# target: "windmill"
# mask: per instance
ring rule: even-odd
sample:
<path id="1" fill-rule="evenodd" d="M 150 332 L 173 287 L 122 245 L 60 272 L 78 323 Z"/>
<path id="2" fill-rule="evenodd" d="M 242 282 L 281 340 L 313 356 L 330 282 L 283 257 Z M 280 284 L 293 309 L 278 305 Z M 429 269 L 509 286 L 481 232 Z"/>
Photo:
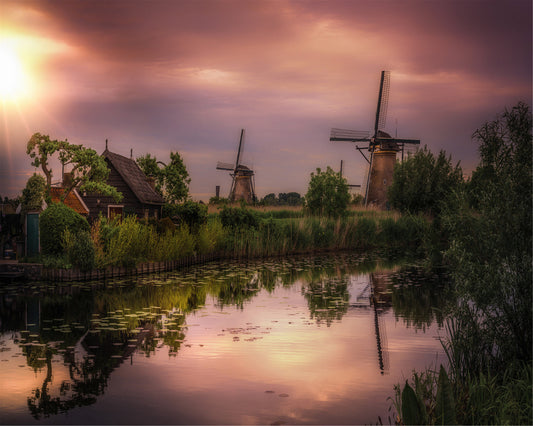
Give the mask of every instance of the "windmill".
<path id="1" fill-rule="evenodd" d="M 385 127 L 390 83 L 390 71 L 381 71 L 381 77 L 373 135 L 370 137 L 370 132 L 331 128 L 330 141 L 339 141 L 361 143 L 365 146 L 356 144 L 356 148 L 362 155 L 369 165 L 365 188 L 365 205 L 372 204 L 382 207 L 387 206 L 387 189 L 392 182 L 392 178 L 397 152 L 403 151 L 405 144 L 420 144 L 420 140 L 392 137 L 381 129 Z M 362 151 L 367 149 L 370 153 L 369 158 Z"/>
<path id="2" fill-rule="evenodd" d="M 240 163 L 244 145 L 244 129 L 241 129 L 241 133 L 240 138 L 235 165 L 228 163 L 218 162 L 216 169 L 219 170 L 226 170 L 231 172 L 230 175 L 232 178 L 232 183 L 229 195 L 229 200 L 232 202 L 237 201 L 242 199 L 249 203 L 253 202 L 255 200 L 254 177 L 254 173 L 252 169 Z"/>

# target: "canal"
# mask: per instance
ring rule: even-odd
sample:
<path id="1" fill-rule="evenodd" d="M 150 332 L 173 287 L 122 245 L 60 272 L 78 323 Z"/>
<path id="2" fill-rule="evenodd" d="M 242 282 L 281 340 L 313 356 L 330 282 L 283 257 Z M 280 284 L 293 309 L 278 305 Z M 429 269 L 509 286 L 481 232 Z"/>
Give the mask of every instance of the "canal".
<path id="1" fill-rule="evenodd" d="M 59 284 L 45 283 L 3 284 L 0 289 L 0 424 L 365 424 L 394 421 L 390 407 L 394 385 L 410 377 L 412 370 L 435 366 L 446 361 L 438 338 L 443 335 L 442 303 L 449 299 L 447 278 L 438 274 L 427 275 L 413 263 L 392 261 L 366 255 L 346 254 L 287 258 L 264 261 L 212 263 L 168 273 L 101 282 Z"/>

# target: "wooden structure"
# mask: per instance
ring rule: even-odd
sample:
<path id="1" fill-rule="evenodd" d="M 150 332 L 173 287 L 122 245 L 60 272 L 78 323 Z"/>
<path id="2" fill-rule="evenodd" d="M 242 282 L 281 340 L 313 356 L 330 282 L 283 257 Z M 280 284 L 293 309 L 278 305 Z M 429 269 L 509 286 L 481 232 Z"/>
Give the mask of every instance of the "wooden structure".
<path id="1" fill-rule="evenodd" d="M 116 188 L 122 194 L 123 198 L 118 204 L 112 197 L 97 194 L 83 193 L 82 198 L 89 210 L 88 220 L 97 219 L 100 213 L 105 217 L 112 218 L 119 215 L 123 216 L 133 214 L 140 218 L 154 218 L 159 219 L 161 216 L 161 208 L 164 203 L 163 198 L 155 190 L 154 181 L 146 176 L 133 159 L 111 152 L 107 148 L 107 140 L 106 143 L 106 149 L 102 154 L 110 170 L 109 176 L 106 183 Z"/>
<path id="2" fill-rule="evenodd" d="M 249 203 L 256 201 L 254 177 L 254 172 L 248 167 L 240 163 L 243 149 L 244 147 L 244 129 L 241 129 L 241 133 L 235 165 L 228 163 L 224 163 L 218 162 L 216 169 L 219 170 L 226 170 L 231 172 L 230 175 L 232 178 L 232 183 L 229 195 L 229 200 L 232 202 L 243 200 Z"/>
<path id="3" fill-rule="evenodd" d="M 368 145 L 362 147 L 355 145 L 356 149 L 362 154 L 368 164 L 368 170 L 365 188 L 365 206 L 373 205 L 383 208 L 388 207 L 387 196 L 387 191 L 392 182 L 394 168 L 397 153 L 403 151 L 405 144 L 420 144 L 420 140 L 392 137 L 381 129 L 385 126 L 390 82 L 390 75 L 388 71 L 382 71 L 373 136 L 368 132 L 355 131 L 335 128 L 331 129 L 330 141 L 360 142 Z M 362 151 L 369 150 L 369 159 Z"/>

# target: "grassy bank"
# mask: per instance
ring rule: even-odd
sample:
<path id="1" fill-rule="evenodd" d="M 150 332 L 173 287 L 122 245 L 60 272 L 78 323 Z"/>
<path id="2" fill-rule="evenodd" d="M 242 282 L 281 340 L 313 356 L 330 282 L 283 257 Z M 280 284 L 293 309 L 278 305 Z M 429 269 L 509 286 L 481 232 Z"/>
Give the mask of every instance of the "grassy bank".
<path id="1" fill-rule="evenodd" d="M 176 226 L 168 219 L 150 223 L 130 217 L 112 221 L 102 218 L 92 224 L 88 239 L 66 231 L 62 237 L 63 251 L 59 256 L 44 258 L 45 266 L 65 268 L 75 267 L 87 270 L 112 266 L 135 266 L 138 262 L 155 261 L 172 261 L 195 255 L 215 255 L 228 258 L 256 258 L 328 251 L 369 249 L 378 249 L 393 253 L 397 252 L 423 255 L 430 223 L 421 216 L 401 215 L 371 211 L 359 211 L 339 219 L 299 216 L 301 212 L 290 210 L 280 210 L 252 211 L 248 209 L 230 209 L 223 213 L 209 215 L 206 222 L 190 228 L 186 225 Z"/>

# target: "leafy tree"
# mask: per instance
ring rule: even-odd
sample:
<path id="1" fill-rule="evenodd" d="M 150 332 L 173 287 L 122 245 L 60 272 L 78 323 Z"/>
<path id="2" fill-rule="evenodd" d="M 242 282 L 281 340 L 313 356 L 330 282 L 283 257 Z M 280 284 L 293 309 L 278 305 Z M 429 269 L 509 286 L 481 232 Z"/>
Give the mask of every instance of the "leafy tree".
<path id="1" fill-rule="evenodd" d="M 266 195 L 265 195 L 261 201 L 262 204 L 270 206 L 277 205 L 278 205 L 279 201 L 275 194 L 276 193 L 270 193 Z"/>
<path id="2" fill-rule="evenodd" d="M 392 207 L 404 212 L 414 213 L 428 213 L 438 216 L 448 196 L 463 183 L 462 170 L 458 162 L 454 167 L 451 161 L 451 156 L 447 157 L 445 151 L 441 150 L 437 158 L 425 145 L 423 149 L 418 149 L 414 155 L 408 157 L 404 162 L 396 164 L 393 176 L 393 181 L 388 191 L 388 199 Z"/>
<path id="3" fill-rule="evenodd" d="M 153 157 L 149 154 L 137 158 L 137 163 L 143 172 L 148 176 L 153 176 L 156 181 L 156 191 L 161 194 L 167 203 L 177 203 L 185 201 L 188 198 L 190 178 L 184 163 L 178 152 L 170 152 L 170 163 L 166 164 L 157 160 L 155 156 Z"/>
<path id="4" fill-rule="evenodd" d="M 457 193 L 455 201 L 447 210 L 443 220 L 453 240 L 446 254 L 453 266 L 452 270 L 462 299 L 469 303 L 463 303 L 457 317 L 462 321 L 454 339 L 455 344 L 464 337 L 481 365 L 491 364 L 496 368 L 502 367 L 511 360 L 519 359 L 531 362 L 533 342 L 532 335 L 532 180 L 532 118 L 530 109 L 525 103 L 519 103 L 476 131 L 472 137 L 479 143 L 480 164 L 473 174 L 468 190 Z M 472 370 L 480 366 L 474 364 L 467 367 Z M 468 335 L 477 337 L 468 341 Z"/>
<path id="5" fill-rule="evenodd" d="M 290 192 L 288 193 L 279 193 L 278 197 L 279 199 L 279 203 L 282 205 L 297 206 L 302 204 L 303 200 L 299 193 L 294 192 Z"/>
<path id="6" fill-rule="evenodd" d="M 324 172 L 319 168 L 316 169 L 316 174 L 312 172 L 307 194 L 305 196 L 305 206 L 309 213 L 316 215 L 337 217 L 346 213 L 347 206 L 350 199 L 349 188 L 345 178 L 343 178 L 341 174 L 334 171 L 328 166 L 326 171 Z"/>
<path id="7" fill-rule="evenodd" d="M 70 173 L 71 177 L 70 181 L 66 183 L 65 191 L 62 195 L 63 201 L 73 189 L 77 187 L 82 191 L 97 193 L 108 196 L 112 196 L 118 203 L 122 198 L 122 194 L 117 191 L 114 187 L 106 183 L 109 174 L 109 170 L 103 157 L 99 155 L 92 149 L 83 147 L 83 145 L 77 145 L 71 144 L 67 141 L 52 140 L 48 135 L 43 135 L 39 133 L 35 133 L 28 142 L 26 151 L 33 160 L 32 165 L 35 167 L 41 167 L 46 178 L 47 195 L 49 195 L 49 190 L 52 180 L 52 171 L 49 167 L 49 161 L 52 155 L 56 154 L 63 166 L 72 166 Z"/>
<path id="8" fill-rule="evenodd" d="M 40 175 L 34 173 L 28 180 L 25 187 L 22 192 L 22 210 L 26 212 L 33 210 L 37 210 L 41 208 L 45 196 L 46 190 L 46 182 L 44 178 Z"/>
<path id="9" fill-rule="evenodd" d="M 196 202 L 189 200 L 182 204 L 167 204 L 163 206 L 162 213 L 162 217 L 169 217 L 181 224 L 186 224 L 191 229 L 196 229 L 207 221 L 207 207 L 205 204 Z"/>

